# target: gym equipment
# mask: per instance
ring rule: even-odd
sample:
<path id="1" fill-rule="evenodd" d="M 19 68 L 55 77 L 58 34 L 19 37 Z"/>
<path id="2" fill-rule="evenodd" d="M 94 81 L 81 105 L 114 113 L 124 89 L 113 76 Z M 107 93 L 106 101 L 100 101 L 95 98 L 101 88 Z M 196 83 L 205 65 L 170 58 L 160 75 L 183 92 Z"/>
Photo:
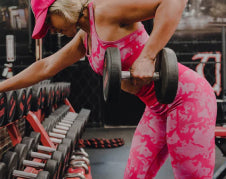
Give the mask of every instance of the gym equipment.
<path id="1" fill-rule="evenodd" d="M 16 152 L 8 151 L 3 155 L 3 157 L 1 161 L 2 162 L 6 164 L 6 174 L 8 174 L 4 177 L 2 178 L 7 179 L 11 179 L 12 174 L 15 169 L 17 169 L 18 164 L 17 166 L 17 164 L 18 156 Z"/>
<path id="2" fill-rule="evenodd" d="M 177 59 L 176 55 L 173 50 L 167 48 L 163 48 L 159 53 L 156 58 L 155 67 L 155 72 L 152 78 L 154 82 L 154 86 L 157 99 L 160 103 L 167 104 L 172 103 L 176 95 L 178 86 L 178 70 Z M 105 53 L 104 65 L 103 76 L 103 88 L 104 100 L 109 104 L 117 104 L 119 99 L 121 87 L 121 79 L 128 79 L 132 78 L 130 72 L 126 71 L 121 71 L 121 61 L 120 52 L 118 48 L 114 47 L 108 47 Z"/>
<path id="3" fill-rule="evenodd" d="M 31 149 L 28 149 L 26 144 L 17 144 L 17 145 L 14 150 L 14 152 L 17 152 L 19 158 L 18 163 L 18 168 L 19 170 L 23 170 L 24 168 L 23 161 L 26 159 L 39 158 L 37 159 L 47 160 L 51 159 L 57 161 L 58 167 L 58 174 L 59 174 L 58 178 L 62 176 L 62 166 L 64 165 L 63 163 L 64 161 L 62 152 L 58 151 L 53 152 L 53 154 L 51 155 L 46 154 L 32 151 Z"/>
<path id="4" fill-rule="evenodd" d="M 5 163 L 1 162 L 0 163 L 0 177 L 1 179 L 5 179 L 5 178 L 7 175 L 7 167 Z"/>
<path id="5" fill-rule="evenodd" d="M 17 92 L 15 91 L 8 91 L 7 93 L 6 91 L 7 99 L 7 110 L 6 115 L 7 113 L 6 122 L 7 124 L 13 122 L 15 118 L 14 119 L 16 110 L 17 96 Z"/>
<path id="6" fill-rule="evenodd" d="M 70 147 L 71 141 L 69 141 L 65 139 L 64 141 L 65 143 L 60 144 L 56 147 L 58 148 L 52 148 L 40 145 L 38 145 L 38 144 L 40 140 L 40 133 L 35 132 L 31 132 L 30 137 L 25 137 L 23 138 L 21 143 L 27 144 L 27 145 L 31 152 L 32 151 L 40 151 L 50 153 L 52 153 L 52 159 L 55 158 L 53 159 L 57 160 L 59 167 L 59 171 L 58 172 L 61 177 L 63 175 L 63 171 L 65 171 L 66 165 L 68 162 L 70 154 Z M 62 158 L 61 160 L 59 156 L 53 156 L 57 151 L 62 153 Z M 38 155 L 39 155 L 38 158 L 44 157 L 37 153 L 33 153 L 33 157 L 35 157 Z M 47 159 L 47 157 L 49 158 L 51 156 L 45 156 Z"/>
<path id="7" fill-rule="evenodd" d="M 0 127 L 4 125 L 6 123 L 6 119 L 7 115 L 6 116 L 7 104 L 7 98 L 6 93 L 0 93 Z"/>
<path id="8" fill-rule="evenodd" d="M 16 119 L 18 119 L 22 118 L 25 113 L 26 105 L 26 89 L 24 88 L 22 89 L 20 89 L 16 91 L 17 93 L 17 97 L 16 110 L 15 115 Z"/>
<path id="9" fill-rule="evenodd" d="M 33 90 L 32 92 L 32 87 L 28 87 L 27 89 L 26 87 L 26 102 L 25 115 L 31 110 L 31 102 L 32 96 Z"/>
<path id="10" fill-rule="evenodd" d="M 38 174 L 35 174 L 22 171 L 16 170 L 13 171 L 13 176 L 15 177 L 19 177 L 29 179 L 50 179 L 50 175 L 48 171 L 39 171 Z"/>
<path id="11" fill-rule="evenodd" d="M 40 109 L 41 108 L 42 94 L 42 87 L 38 85 L 33 85 L 32 87 L 32 91 L 31 106 L 31 111 L 36 111 Z"/>
<path id="12" fill-rule="evenodd" d="M 50 176 L 50 178 L 57 179 L 58 175 L 58 172 L 55 171 L 58 171 L 58 166 L 57 161 L 50 159 L 49 159 L 45 162 L 47 163 L 41 163 L 33 161 L 25 160 L 23 160 L 23 165 L 25 166 L 32 167 L 38 169 L 42 169 L 49 172 Z"/>

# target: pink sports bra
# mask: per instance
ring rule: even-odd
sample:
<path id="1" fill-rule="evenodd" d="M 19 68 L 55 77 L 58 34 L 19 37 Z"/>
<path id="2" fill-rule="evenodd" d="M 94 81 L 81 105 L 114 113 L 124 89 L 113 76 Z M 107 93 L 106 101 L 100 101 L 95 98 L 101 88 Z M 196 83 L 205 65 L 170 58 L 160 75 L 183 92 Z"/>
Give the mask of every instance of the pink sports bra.
<path id="1" fill-rule="evenodd" d="M 103 74 L 104 53 L 105 53 L 107 47 L 118 47 L 121 53 L 122 69 L 124 71 L 128 70 L 135 60 L 137 59 L 141 52 L 149 36 L 148 35 L 143 25 L 137 30 L 134 32 L 116 41 L 104 41 L 99 38 L 95 28 L 94 14 L 93 9 L 93 2 L 88 3 L 89 15 L 90 24 L 91 44 L 91 49 L 89 52 L 88 43 L 88 37 L 87 33 L 84 42 L 84 43 L 86 50 L 86 55 L 93 70 L 97 73 L 101 75 Z"/>

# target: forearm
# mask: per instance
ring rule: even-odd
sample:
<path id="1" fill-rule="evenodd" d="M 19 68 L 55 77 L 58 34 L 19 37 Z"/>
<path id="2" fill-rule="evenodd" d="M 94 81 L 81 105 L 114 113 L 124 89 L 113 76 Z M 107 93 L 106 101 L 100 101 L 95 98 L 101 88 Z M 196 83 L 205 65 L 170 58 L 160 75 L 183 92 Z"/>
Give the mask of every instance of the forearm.
<path id="1" fill-rule="evenodd" d="M 168 42 L 174 33 L 178 25 L 182 15 L 184 9 L 186 4 L 186 0 L 162 0 L 162 2 L 161 2 L 156 10 L 153 29 L 147 42 L 143 51 L 144 54 L 147 54 L 144 56 L 148 56 L 148 58 L 153 59 L 157 54 Z"/>
<path id="2" fill-rule="evenodd" d="M 47 72 L 46 71 L 46 66 L 44 60 L 46 59 L 42 59 L 42 60 L 36 62 L 31 65 L 27 68 L 11 78 L 4 81 L 0 83 L 0 92 L 3 92 L 18 89 L 30 86 L 36 83 L 45 79 L 49 78 L 49 76 Z"/>

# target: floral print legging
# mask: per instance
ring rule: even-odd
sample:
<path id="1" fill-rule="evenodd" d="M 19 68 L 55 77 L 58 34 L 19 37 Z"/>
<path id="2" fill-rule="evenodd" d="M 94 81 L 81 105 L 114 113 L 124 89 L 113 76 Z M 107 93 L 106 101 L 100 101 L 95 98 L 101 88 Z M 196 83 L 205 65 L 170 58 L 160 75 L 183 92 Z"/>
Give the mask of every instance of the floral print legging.
<path id="1" fill-rule="evenodd" d="M 179 76 L 178 92 L 174 103 L 165 106 L 160 104 L 153 106 L 146 106 L 144 113 L 137 127 L 133 138 L 129 157 L 124 176 L 124 179 L 150 179 L 155 177 L 158 171 L 169 155 L 175 179 L 212 179 L 215 162 L 215 138 L 214 134 L 217 110 L 216 103 L 216 97 L 209 83 L 195 72 L 191 70 L 187 70 Z"/>

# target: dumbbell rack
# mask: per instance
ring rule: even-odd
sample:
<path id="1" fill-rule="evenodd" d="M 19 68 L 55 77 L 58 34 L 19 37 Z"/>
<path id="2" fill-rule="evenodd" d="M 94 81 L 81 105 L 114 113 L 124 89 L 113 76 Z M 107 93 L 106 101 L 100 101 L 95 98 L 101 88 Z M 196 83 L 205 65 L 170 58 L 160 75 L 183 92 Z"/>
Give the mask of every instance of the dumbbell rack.
<path id="1" fill-rule="evenodd" d="M 41 122 L 44 120 L 44 117 L 42 109 L 40 109 L 36 111 L 28 111 L 27 115 L 22 117 L 22 118 L 8 124 L 3 127 L 0 127 L 0 132 L 6 133 L 7 131 L 9 138 L 4 139 L 6 141 L 10 139 L 10 143 L 8 145 L 6 142 L 5 146 L 6 148 L 13 147 L 20 143 L 22 139 L 22 136 L 24 136 L 24 127 L 22 127 L 26 121 L 29 123 L 33 130 L 33 131 L 38 132 L 41 134 L 41 141 L 42 145 L 47 147 L 56 148 L 57 146 L 51 141 L 49 136 L 45 129 L 44 128 Z M 66 171 L 70 173 L 69 177 L 64 177 L 67 178 L 78 179 L 82 177 L 72 177 L 71 173 L 72 174 L 81 170 L 82 173 L 82 169 L 76 169 L 70 168 Z M 27 167 L 23 170 L 26 172 L 37 174 L 39 170 L 36 169 L 31 167 Z M 75 111 L 66 97 L 64 100 L 64 104 L 68 106 L 69 106 L 69 111 L 75 113 Z M 92 179 L 90 165 L 88 174 L 84 174 L 85 178 L 88 179 Z M 45 161 L 35 158 L 33 161 L 41 163 Z M 53 107 L 56 109 L 57 105 Z"/>

